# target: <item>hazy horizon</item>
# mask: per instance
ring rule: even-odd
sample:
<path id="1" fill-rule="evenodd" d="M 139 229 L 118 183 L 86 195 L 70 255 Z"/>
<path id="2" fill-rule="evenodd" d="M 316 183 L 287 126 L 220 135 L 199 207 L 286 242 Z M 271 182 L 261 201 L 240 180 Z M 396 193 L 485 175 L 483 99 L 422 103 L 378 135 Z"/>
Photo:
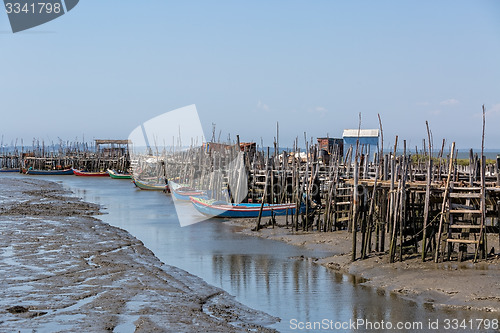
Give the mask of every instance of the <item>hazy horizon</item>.
<path id="1" fill-rule="evenodd" d="M 448 145 L 455 141 L 458 148 L 480 147 L 482 127 L 481 106 L 486 106 L 486 126 L 485 147 L 492 149 L 500 146 L 500 62 L 500 2 L 496 1 L 312 1 L 234 2 L 230 1 L 136 2 L 86 0 L 60 18 L 28 31 L 12 34 L 5 12 L 0 13 L 2 117 L 0 132 L 6 142 L 23 139 L 26 144 L 36 138 L 47 142 L 79 139 L 125 139 L 136 126 L 156 116 L 187 105 L 196 104 L 206 138 L 211 138 L 213 124 L 223 137 L 240 135 L 241 141 L 254 141 L 272 147 L 278 121 L 280 145 L 291 146 L 297 136 L 302 146 L 305 131 L 308 137 L 341 137 L 343 129 L 358 127 L 359 112 L 362 116 L 361 128 L 379 128 L 377 113 L 382 117 L 385 147 L 393 146 L 396 135 L 410 147 L 420 146 L 427 137 L 425 121 L 429 122 L 435 146 L 440 146 L 444 137 Z"/>

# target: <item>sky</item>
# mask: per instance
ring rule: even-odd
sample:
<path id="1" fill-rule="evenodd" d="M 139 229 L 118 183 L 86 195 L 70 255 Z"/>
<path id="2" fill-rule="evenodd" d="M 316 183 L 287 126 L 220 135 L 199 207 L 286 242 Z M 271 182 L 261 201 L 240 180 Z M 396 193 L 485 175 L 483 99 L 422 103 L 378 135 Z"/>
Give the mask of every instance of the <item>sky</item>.
<path id="1" fill-rule="evenodd" d="M 39 27 L 13 34 L 5 12 L 0 12 L 0 133 L 5 144 L 22 139 L 28 143 L 34 138 L 48 142 L 61 140 L 122 139 L 143 122 L 166 112 L 192 104 L 196 105 L 206 136 L 211 137 L 213 123 L 222 137 L 240 135 L 241 140 L 272 145 L 279 122 L 279 146 L 292 146 L 296 137 L 302 145 L 305 137 L 341 137 L 343 129 L 357 128 L 361 113 L 361 128 L 379 128 L 378 113 L 382 120 L 385 147 L 394 144 L 396 135 L 410 147 L 422 147 L 422 140 L 427 137 L 425 122 L 429 122 L 436 148 L 444 137 L 449 146 L 453 140 L 461 150 L 481 147 L 482 105 L 486 108 L 485 148 L 500 149 L 500 1 L 414 1 L 256 0 L 252 1 L 82 0 L 72 11 Z"/>

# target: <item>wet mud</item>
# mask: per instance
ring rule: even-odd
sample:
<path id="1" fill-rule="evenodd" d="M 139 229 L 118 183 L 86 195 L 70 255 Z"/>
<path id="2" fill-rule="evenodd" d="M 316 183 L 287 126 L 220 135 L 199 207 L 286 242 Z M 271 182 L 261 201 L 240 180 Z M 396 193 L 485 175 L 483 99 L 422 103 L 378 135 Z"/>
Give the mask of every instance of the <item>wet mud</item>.
<path id="1" fill-rule="evenodd" d="M 109 225 L 94 217 L 99 214 L 99 207 L 74 197 L 58 184 L 37 179 L 28 178 L 24 179 L 0 179 L 0 276 L 0 326 L 2 331 L 39 332 L 65 332 L 69 331 L 108 332 L 274 332 L 265 326 L 275 323 L 279 319 L 247 307 L 237 302 L 223 290 L 209 285 L 199 278 L 175 267 L 164 264 L 137 239 L 124 230 Z"/>

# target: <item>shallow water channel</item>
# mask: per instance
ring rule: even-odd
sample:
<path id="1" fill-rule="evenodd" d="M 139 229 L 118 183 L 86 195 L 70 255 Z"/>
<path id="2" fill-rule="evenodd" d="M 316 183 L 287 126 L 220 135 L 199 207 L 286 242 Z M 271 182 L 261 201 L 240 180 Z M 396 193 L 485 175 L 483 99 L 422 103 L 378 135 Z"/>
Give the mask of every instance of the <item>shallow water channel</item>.
<path id="1" fill-rule="evenodd" d="M 239 234 L 236 227 L 229 226 L 217 218 L 185 227 L 180 227 L 171 197 L 161 192 L 137 190 L 129 180 L 116 180 L 108 178 L 90 178 L 70 176 L 47 176 L 39 179 L 56 181 L 85 200 L 102 205 L 105 214 L 97 217 L 110 224 L 126 230 L 139 239 L 164 263 L 178 267 L 200 277 L 209 283 L 227 291 L 243 304 L 281 318 L 281 322 L 270 326 L 282 332 L 310 331 L 411 332 L 461 332 L 478 331 L 499 332 L 495 327 L 478 329 L 478 320 L 486 318 L 492 320 L 499 317 L 493 314 L 468 311 L 453 311 L 437 310 L 364 286 L 352 276 L 342 275 L 315 264 L 311 258 L 325 256 L 329 254 L 309 251 L 283 243 Z M 318 322 L 314 329 L 306 330 L 307 322 Z"/>

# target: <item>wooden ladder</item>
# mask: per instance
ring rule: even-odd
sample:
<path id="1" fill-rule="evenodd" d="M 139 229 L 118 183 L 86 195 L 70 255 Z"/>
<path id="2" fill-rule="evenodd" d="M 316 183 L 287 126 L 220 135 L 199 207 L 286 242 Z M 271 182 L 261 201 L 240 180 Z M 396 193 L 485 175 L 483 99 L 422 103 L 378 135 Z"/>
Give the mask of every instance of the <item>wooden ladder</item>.
<path id="1" fill-rule="evenodd" d="M 478 254 L 481 249 L 481 257 L 486 258 L 486 243 L 485 222 L 486 218 L 485 187 L 485 155 L 482 156 L 481 165 L 481 186 L 476 188 L 470 187 L 464 189 L 467 193 L 460 193 L 458 188 L 452 189 L 451 176 L 453 165 L 453 159 L 455 144 L 453 141 L 449 162 L 449 167 L 447 179 L 444 191 L 438 231 L 437 246 L 435 254 L 435 262 L 442 261 L 444 248 L 441 244 L 441 239 L 448 244 L 448 258 L 450 258 L 453 250 L 453 244 L 459 244 L 460 248 L 459 260 L 464 259 L 468 245 L 475 245 L 474 263 L 477 261 Z M 461 234 L 459 238 L 454 238 L 454 231 Z M 445 238 L 441 237 L 442 233 L 448 236 Z M 474 205 L 471 204 L 473 199 L 475 199 Z M 470 238 L 473 233 L 474 239 Z M 479 225 L 477 222 L 479 217 Z"/>
<path id="2" fill-rule="evenodd" d="M 348 186 L 342 183 L 337 185 L 333 202 L 334 221 L 335 229 L 338 230 L 343 229 L 347 229 L 348 224 L 352 216 L 352 204 L 351 200 L 352 196 L 352 187 Z"/>
<path id="3" fill-rule="evenodd" d="M 458 243 L 458 261 L 466 260 L 468 245 L 474 245 L 475 251 L 475 256 L 474 261 L 476 260 L 478 249 L 484 252 L 485 246 L 485 230 L 484 216 L 485 210 L 481 188 L 478 187 L 474 188 L 451 188 L 447 199 L 447 225 L 447 237 L 444 241 L 448 244 L 447 251 L 447 258 L 449 261 L 454 250 L 454 245 Z"/>

